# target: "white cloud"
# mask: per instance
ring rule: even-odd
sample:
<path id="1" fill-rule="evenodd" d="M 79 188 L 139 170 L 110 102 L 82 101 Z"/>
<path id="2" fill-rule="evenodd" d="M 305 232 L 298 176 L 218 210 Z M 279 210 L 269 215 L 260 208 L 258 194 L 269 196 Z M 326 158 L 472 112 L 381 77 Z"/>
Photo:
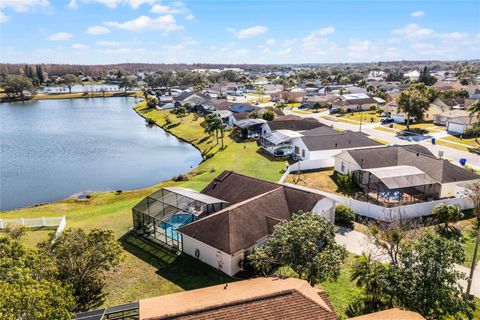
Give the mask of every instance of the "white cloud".
<path id="1" fill-rule="evenodd" d="M 335 32 L 335 28 L 333 27 L 326 27 L 324 28 L 312 31 L 310 34 L 310 35 L 317 36 L 325 36 L 331 34 L 333 34 Z"/>
<path id="2" fill-rule="evenodd" d="M 121 0 L 94 0 L 97 2 L 106 6 L 110 8 L 115 8 L 123 1 Z"/>
<path id="3" fill-rule="evenodd" d="M 227 28 L 227 31 L 234 33 L 237 38 L 240 39 L 245 39 L 255 37 L 265 33 L 268 31 L 268 28 L 264 26 L 255 26 L 243 29 L 242 29 L 237 32 L 236 29 L 231 28 Z"/>
<path id="4" fill-rule="evenodd" d="M 425 15 L 425 12 L 423 11 L 414 11 L 416 12 L 412 12 L 411 15 L 413 17 L 420 17 Z"/>
<path id="5" fill-rule="evenodd" d="M 394 59 L 400 57 L 400 53 L 398 49 L 399 48 L 393 47 L 388 47 L 384 52 L 384 54 L 385 58 L 390 59 Z"/>
<path id="6" fill-rule="evenodd" d="M 69 33 L 65 32 L 60 32 L 58 33 L 57 33 L 50 35 L 47 39 L 51 41 L 64 41 L 69 39 L 73 37 L 73 35 Z"/>
<path id="7" fill-rule="evenodd" d="M 240 56 L 245 56 L 249 54 L 250 52 L 250 50 L 246 49 L 237 49 L 236 51 L 235 49 L 235 53 Z"/>
<path id="8" fill-rule="evenodd" d="M 284 46 L 288 47 L 294 45 L 297 41 L 297 39 L 286 39 L 288 40 L 284 40 L 282 44 Z"/>
<path id="9" fill-rule="evenodd" d="M 9 19 L 9 17 L 2 12 L 0 10 L 0 23 L 4 23 L 8 21 Z"/>
<path id="10" fill-rule="evenodd" d="M 277 52 L 277 54 L 281 56 L 285 56 L 289 55 L 292 51 L 292 48 L 288 47 L 290 48 L 286 48 Z"/>
<path id="11" fill-rule="evenodd" d="M 87 28 L 86 33 L 92 35 L 100 35 L 110 33 L 110 30 L 107 28 L 103 26 L 92 26 Z"/>
<path id="12" fill-rule="evenodd" d="M 152 5 L 153 4 L 157 1 L 155 0 L 125 0 L 125 3 L 129 4 L 133 9 L 138 9 L 141 5 L 146 4 Z"/>
<path id="13" fill-rule="evenodd" d="M 193 14 L 189 14 L 183 18 L 186 20 L 193 20 L 194 19 L 194 15 Z"/>
<path id="14" fill-rule="evenodd" d="M 104 41 L 96 41 L 96 45 L 99 46 L 119 46 L 123 44 L 122 42 L 114 41 L 102 40 Z"/>
<path id="15" fill-rule="evenodd" d="M 74 49 L 87 49 L 88 47 L 88 46 L 83 44 L 77 43 L 78 44 L 73 44 L 72 47 Z"/>
<path id="16" fill-rule="evenodd" d="M 76 9 L 78 8 L 78 4 L 76 0 L 70 0 L 69 5 L 68 3 L 68 8 L 72 9 Z"/>
<path id="17" fill-rule="evenodd" d="M 349 40 L 349 43 L 347 47 L 349 55 L 354 56 L 361 56 L 366 53 L 372 48 L 372 44 L 370 41 L 364 40 L 363 41 L 359 40 Z"/>
<path id="18" fill-rule="evenodd" d="M 431 29 L 426 28 L 422 28 L 416 24 L 412 23 L 403 28 L 393 30 L 392 33 L 393 34 L 405 36 L 407 38 L 417 38 L 434 35 L 434 31 Z"/>
<path id="19" fill-rule="evenodd" d="M 176 44 L 167 44 L 162 46 L 162 48 L 169 51 L 168 53 L 171 54 L 179 53 L 187 48 L 197 44 L 198 42 L 194 40 L 190 37 L 184 39 L 180 42 Z"/>
<path id="20" fill-rule="evenodd" d="M 180 2 L 175 2 L 170 6 L 159 4 L 154 5 L 151 9 L 150 12 L 158 14 L 176 14 L 184 12 L 185 10 L 184 4 Z"/>
<path id="21" fill-rule="evenodd" d="M 272 46 L 276 44 L 277 41 L 275 40 L 277 39 L 271 38 L 266 41 L 266 45 Z"/>
<path id="22" fill-rule="evenodd" d="M 437 37 L 442 40 L 448 41 L 449 40 L 460 40 L 465 39 L 468 37 L 468 33 L 456 32 L 451 32 L 453 33 L 448 33 L 438 34 Z"/>
<path id="23" fill-rule="evenodd" d="M 310 33 L 305 37 L 301 41 L 303 49 L 306 53 L 317 55 L 331 55 L 339 50 L 338 45 L 334 42 L 330 40 L 325 36 L 331 34 L 336 30 L 332 27 L 327 27 L 321 29 L 315 30 Z"/>
<path id="24" fill-rule="evenodd" d="M 125 30 L 136 32 L 140 32 L 151 31 L 159 30 L 166 34 L 170 32 L 178 30 L 183 29 L 183 27 L 177 24 L 175 18 L 171 15 L 167 15 L 152 19 L 147 16 L 141 16 L 136 19 L 128 21 L 122 22 L 106 22 L 105 25 L 109 27 Z"/>
<path id="25" fill-rule="evenodd" d="M 48 6 L 50 1 L 46 0 L 1 0 L 0 3 L 0 9 L 3 8 L 10 8 L 17 12 L 24 12 L 29 11 L 32 7 L 39 6 Z"/>

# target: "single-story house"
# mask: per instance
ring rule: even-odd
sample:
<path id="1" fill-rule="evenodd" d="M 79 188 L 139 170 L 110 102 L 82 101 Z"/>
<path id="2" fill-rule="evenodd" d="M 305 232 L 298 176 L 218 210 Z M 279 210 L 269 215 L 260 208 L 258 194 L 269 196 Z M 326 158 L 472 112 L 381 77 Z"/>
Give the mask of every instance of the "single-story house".
<path id="1" fill-rule="evenodd" d="M 286 130 L 275 130 L 261 136 L 260 139 L 260 144 L 263 149 L 274 156 L 278 156 L 282 157 L 284 156 L 288 156 L 292 153 L 293 149 L 292 141 L 297 138 L 302 136 L 302 134 L 296 131 Z M 326 127 L 320 127 L 323 128 L 328 128 Z"/>
<path id="2" fill-rule="evenodd" d="M 360 111 L 365 110 L 369 110 L 371 106 L 377 106 L 378 102 L 369 95 L 362 93 L 357 94 L 345 94 L 338 97 L 332 100 L 333 106 L 339 108 L 343 112 Z"/>
<path id="3" fill-rule="evenodd" d="M 164 96 L 159 96 L 157 97 L 159 102 L 159 104 L 163 105 L 169 103 L 173 103 L 174 101 L 174 97 L 169 95 L 162 95 Z"/>
<path id="4" fill-rule="evenodd" d="M 477 122 L 477 118 L 473 116 L 459 116 L 461 117 L 456 117 L 450 118 L 447 120 L 446 127 L 447 132 L 455 134 L 465 134 L 468 130 L 473 129 Z"/>
<path id="5" fill-rule="evenodd" d="M 251 112 L 256 109 L 255 108 L 255 107 L 249 104 L 245 104 L 235 103 L 230 107 L 230 111 L 234 113 Z"/>
<path id="6" fill-rule="evenodd" d="M 340 153 L 340 151 L 360 148 L 375 147 L 382 145 L 382 144 L 374 140 L 368 138 L 368 136 L 362 133 L 348 130 L 340 132 L 327 127 L 322 127 L 304 132 L 301 137 L 295 138 L 292 142 L 293 152 L 302 160 L 307 160 L 326 159 L 331 158 Z"/>
<path id="7" fill-rule="evenodd" d="M 435 114 L 433 118 L 433 123 L 437 125 L 439 125 L 446 126 L 448 121 L 455 118 L 462 117 L 468 117 L 470 113 L 466 110 L 459 109 L 455 109 L 449 110 L 451 109 L 446 109 L 446 110 L 440 113 Z"/>
<path id="8" fill-rule="evenodd" d="M 454 108 L 457 109 L 465 109 L 465 99 L 461 98 L 455 98 L 445 99 L 437 98 L 434 102 L 434 104 L 440 107 L 444 110 L 450 110 Z"/>
<path id="9" fill-rule="evenodd" d="M 175 108 L 175 107 L 174 103 L 167 103 L 161 106 L 160 106 L 155 107 L 159 110 L 170 110 Z"/>
<path id="10" fill-rule="evenodd" d="M 346 150 L 335 156 L 335 171 L 341 174 L 353 173 L 355 180 L 365 193 L 381 202 L 398 203 L 416 201 L 425 201 L 436 200 L 455 196 L 458 186 L 480 181 L 480 175 L 455 165 L 446 160 L 435 157 L 427 148 L 417 145 L 391 146 L 364 149 Z"/>
<path id="11" fill-rule="evenodd" d="M 260 137 L 262 133 L 262 126 L 267 122 L 262 119 L 256 119 L 248 118 L 243 120 L 233 121 L 233 135 L 242 139 L 255 139 Z"/>
<path id="12" fill-rule="evenodd" d="M 317 102 L 320 106 L 322 108 L 331 106 L 331 102 L 336 96 L 329 95 L 327 96 L 314 95 L 312 96 L 307 96 L 304 101 L 303 105 L 308 108 L 313 109 Z"/>
<path id="13" fill-rule="evenodd" d="M 271 94 L 271 99 L 274 103 L 275 102 L 282 100 L 292 103 L 298 103 L 303 102 L 307 94 L 305 91 L 279 91 L 281 92 L 276 92 Z"/>
<path id="14" fill-rule="evenodd" d="M 166 319 L 189 320 L 221 319 L 238 320 L 276 319 L 293 320 L 305 319 L 318 320 L 334 320 L 338 318 L 326 293 L 319 288 L 310 286 L 307 281 L 293 278 L 260 278 L 233 282 L 187 291 L 139 300 L 138 320 Z"/>
<path id="15" fill-rule="evenodd" d="M 232 112 L 228 110 L 217 110 L 219 111 L 214 111 L 213 114 L 215 114 L 219 116 L 223 123 L 229 126 L 232 126 L 235 121 L 234 117 Z"/>
<path id="16" fill-rule="evenodd" d="M 242 270 L 242 262 L 252 249 L 263 243 L 273 231 L 273 227 L 281 221 L 290 219 L 291 215 L 299 211 L 317 213 L 330 221 L 334 221 L 335 202 L 319 193 L 266 181 L 229 171 L 225 171 L 212 181 L 201 193 L 214 199 L 221 199 L 230 205 L 229 206 L 188 224 L 183 225 L 176 230 L 182 235 L 182 243 L 183 252 L 194 257 L 231 276 Z"/>
<path id="17" fill-rule="evenodd" d="M 240 113 L 232 113 L 232 124 L 236 124 L 235 123 L 241 120 L 249 119 L 250 113 L 246 112 L 242 112 Z"/>
<path id="18" fill-rule="evenodd" d="M 289 118 L 289 119 L 283 117 L 279 117 L 271 121 L 266 122 L 263 126 L 262 130 L 262 134 L 267 134 L 275 130 L 283 130 L 300 131 L 304 131 L 312 129 L 323 126 L 325 126 L 317 120 L 313 118 L 305 118 L 293 119 Z"/>
<path id="19" fill-rule="evenodd" d="M 188 103 L 193 106 L 196 102 L 200 101 L 199 99 L 203 100 L 207 100 L 211 98 L 207 95 L 201 93 L 184 91 L 181 94 L 174 98 L 175 103 L 179 103 L 177 104 L 182 105 Z M 194 100 L 196 101 L 192 101 L 192 99 Z"/>

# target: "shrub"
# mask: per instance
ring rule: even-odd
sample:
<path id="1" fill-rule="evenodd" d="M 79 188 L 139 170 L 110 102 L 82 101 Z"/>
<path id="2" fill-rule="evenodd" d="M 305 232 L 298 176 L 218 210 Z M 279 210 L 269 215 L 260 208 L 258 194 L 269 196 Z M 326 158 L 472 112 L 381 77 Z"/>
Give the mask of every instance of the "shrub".
<path id="1" fill-rule="evenodd" d="M 187 181 L 188 179 L 189 178 L 185 175 L 182 174 L 175 176 L 172 178 L 172 180 L 177 182 L 182 181 Z"/>
<path id="2" fill-rule="evenodd" d="M 267 121 L 271 121 L 274 120 L 275 116 L 274 112 L 273 112 L 269 110 L 267 111 L 265 111 L 262 115 L 262 119 Z"/>
<path id="3" fill-rule="evenodd" d="M 7 224 L 5 227 L 5 232 L 9 235 L 11 239 L 15 240 L 19 240 L 26 234 L 27 230 L 27 229 L 24 225 L 16 224 Z"/>
<path id="4" fill-rule="evenodd" d="M 374 105 L 372 105 L 369 107 L 369 111 L 376 111 L 377 109 L 378 108 Z"/>
<path id="5" fill-rule="evenodd" d="M 351 192 L 354 189 L 355 185 L 354 179 L 353 177 L 353 173 L 348 173 L 350 174 L 340 175 L 342 174 L 337 174 L 337 184 L 340 190 L 347 193 Z"/>
<path id="6" fill-rule="evenodd" d="M 350 207 L 343 205 L 337 205 L 335 209 L 335 223 L 341 225 L 351 225 L 352 223 L 355 219 L 355 213 Z"/>

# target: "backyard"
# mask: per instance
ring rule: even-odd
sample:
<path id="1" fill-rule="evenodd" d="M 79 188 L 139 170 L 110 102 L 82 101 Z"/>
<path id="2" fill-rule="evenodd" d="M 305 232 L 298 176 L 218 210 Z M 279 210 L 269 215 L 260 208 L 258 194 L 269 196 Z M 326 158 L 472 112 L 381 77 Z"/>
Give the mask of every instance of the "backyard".
<path id="1" fill-rule="evenodd" d="M 176 185 L 200 190 L 216 176 L 224 170 L 233 170 L 246 174 L 277 182 L 281 175 L 280 170 L 284 167 L 284 162 L 271 162 L 256 151 L 259 149 L 255 142 L 236 143 L 226 136 L 225 141 L 226 148 L 222 150 L 214 137 L 208 136 L 200 125 L 202 118 L 195 120 L 193 114 L 180 119 L 165 111 L 147 110 L 143 102 L 136 106 L 137 111 L 146 117 L 158 121 L 159 125 L 165 125 L 165 114 L 170 117 L 174 125 L 168 130 L 179 137 L 191 142 L 206 154 L 214 154 L 214 156 L 203 162 L 183 179 L 189 180 L 177 182 L 170 180 L 142 190 L 124 191 L 120 193 L 106 192 L 91 194 L 88 199 L 67 199 L 47 204 L 0 213 L 0 217 L 4 219 L 35 217 L 56 217 L 66 215 L 67 227 L 90 229 L 97 228 L 113 229 L 125 251 L 125 260 L 117 272 L 108 275 L 107 298 L 104 306 L 110 306 L 153 296 L 202 287 L 234 280 L 187 256 L 175 254 L 166 249 L 153 247 L 130 235 L 129 231 L 132 227 L 132 217 L 131 208 L 147 195 L 161 187 Z M 49 231 L 39 230 L 28 232 L 24 240 L 27 245 L 32 247 L 39 241 L 47 239 Z"/>

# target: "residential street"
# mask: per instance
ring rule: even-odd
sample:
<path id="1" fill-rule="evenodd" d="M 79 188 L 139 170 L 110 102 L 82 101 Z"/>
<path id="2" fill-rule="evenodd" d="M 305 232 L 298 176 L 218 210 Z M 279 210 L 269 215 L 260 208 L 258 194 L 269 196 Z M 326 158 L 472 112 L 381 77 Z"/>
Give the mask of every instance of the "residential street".
<path id="1" fill-rule="evenodd" d="M 421 136 L 399 137 L 392 133 L 375 129 L 373 128 L 381 126 L 381 125 L 377 123 L 371 124 L 367 122 L 362 124 L 361 131 L 372 137 L 385 141 L 392 144 L 401 144 L 418 143 L 428 148 L 433 154 L 438 155 L 439 151 L 443 151 L 443 158 L 450 160 L 455 164 L 459 164 L 459 160 L 463 158 L 467 159 L 467 166 L 480 170 L 480 156 L 467 152 L 443 146 L 436 145 L 432 145 L 431 138 L 435 137 L 439 138 L 437 134 Z M 320 122 L 327 125 L 346 130 L 359 131 L 361 125 L 347 123 L 338 121 L 333 121 L 321 117 L 328 115 L 328 111 L 317 113 L 300 114 L 289 110 L 284 110 L 284 114 L 291 114 L 303 117 L 312 117 L 316 119 Z"/>
<path id="2" fill-rule="evenodd" d="M 360 255 L 362 252 L 371 253 L 376 260 L 385 261 L 386 258 L 380 249 L 376 247 L 369 240 L 367 236 L 363 233 L 349 229 L 345 228 L 340 228 L 340 232 L 336 234 L 335 240 L 340 244 L 345 245 L 346 249 L 350 252 L 356 255 Z M 477 263 L 477 267 L 475 269 L 474 276 L 471 288 L 471 293 L 476 296 L 480 298 L 480 263 Z M 456 269 L 464 273 L 468 276 L 471 269 L 460 265 L 456 265 Z M 460 285 L 465 289 L 467 284 L 466 281 L 459 281 Z"/>

